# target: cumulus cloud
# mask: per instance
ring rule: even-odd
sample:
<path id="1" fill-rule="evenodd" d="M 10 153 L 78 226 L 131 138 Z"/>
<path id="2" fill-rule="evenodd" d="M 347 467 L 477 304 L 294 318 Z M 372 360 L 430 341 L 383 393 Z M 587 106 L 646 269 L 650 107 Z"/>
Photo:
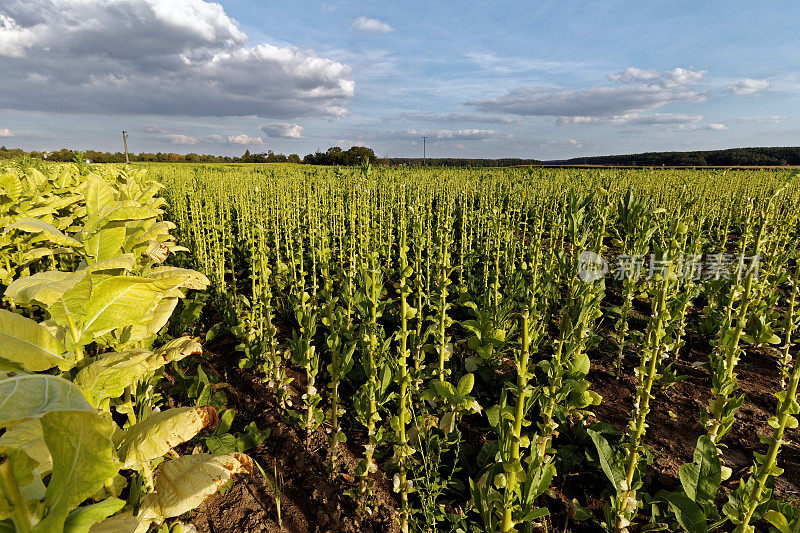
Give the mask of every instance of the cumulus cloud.
<path id="1" fill-rule="evenodd" d="M 701 79 L 706 72 L 678 68 L 667 71 L 652 71 L 630 68 L 620 72 L 608 75 L 608 79 L 617 84 L 609 86 L 596 86 L 580 89 L 561 89 L 526 87 L 514 89 L 501 97 L 484 100 L 474 100 L 466 103 L 481 111 L 526 116 L 548 116 L 561 117 L 561 123 L 587 122 L 596 119 L 612 120 L 616 117 L 635 115 L 675 102 L 701 102 L 705 100 L 705 94 L 692 88 L 692 84 Z"/>
<path id="2" fill-rule="evenodd" d="M 742 95 L 751 95 L 768 88 L 772 85 L 768 80 L 761 80 L 747 78 L 728 85 L 729 94 Z"/>
<path id="3" fill-rule="evenodd" d="M 0 138 L 10 138 L 14 136 L 13 132 L 9 129 L 7 128 L 4 128 L 0 129 Z"/>
<path id="4" fill-rule="evenodd" d="M 156 126 L 141 126 L 132 129 L 147 133 L 145 137 L 150 140 L 180 145 L 222 145 L 226 144 L 239 145 L 261 145 L 265 143 L 261 137 L 254 137 L 244 134 L 232 135 L 224 136 L 219 134 L 215 134 L 202 136 L 171 132 L 164 128 Z"/>
<path id="5" fill-rule="evenodd" d="M 239 134 L 241 135 L 229 136 L 227 141 L 232 144 L 243 145 L 260 145 L 264 144 L 263 139 L 259 136 L 249 136 L 245 134 Z"/>
<path id="6" fill-rule="evenodd" d="M 522 117 L 469 114 L 450 113 L 446 114 L 426 113 L 401 113 L 392 116 L 384 117 L 384 120 L 400 120 L 430 122 L 451 123 L 455 122 L 462 123 L 466 123 L 470 122 L 475 123 L 506 124 L 521 123 Z"/>
<path id="7" fill-rule="evenodd" d="M 0 69 L 3 73 L 3 90 L 0 94 L 1 108 L 28 110 L 204 116 L 234 116 L 255 115 L 274 118 L 309 116 L 341 116 L 347 113 L 345 106 L 354 91 L 350 66 L 316 55 L 313 51 L 294 47 L 280 47 L 265 43 L 249 45 L 246 36 L 219 4 L 198 0 L 114 0 L 9 0 L 0 7 Z"/>
<path id="8" fill-rule="evenodd" d="M 261 125 L 259 128 L 269 137 L 288 138 L 302 138 L 303 127 L 297 124 L 282 122 L 280 123 L 274 123 Z"/>
<path id="9" fill-rule="evenodd" d="M 353 21 L 352 26 L 355 30 L 365 33 L 380 33 L 385 34 L 393 31 L 393 28 L 387 23 L 378 19 L 365 17 L 359 17 Z"/>
<path id="10" fill-rule="evenodd" d="M 730 129 L 724 124 L 720 123 L 711 123 L 707 125 L 705 129 L 711 130 L 714 131 L 722 131 Z"/>

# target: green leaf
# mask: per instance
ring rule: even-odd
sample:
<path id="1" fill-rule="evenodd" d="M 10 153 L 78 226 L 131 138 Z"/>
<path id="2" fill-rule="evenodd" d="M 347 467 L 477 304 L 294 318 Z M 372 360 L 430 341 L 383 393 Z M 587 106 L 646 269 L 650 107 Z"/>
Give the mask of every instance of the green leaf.
<path id="1" fill-rule="evenodd" d="M 115 456 L 111 439 L 115 426 L 110 420 L 95 412 L 75 411 L 52 412 L 43 416 L 41 420 L 44 437 L 53 459 L 53 470 L 45 495 L 46 517 L 32 530 L 36 533 L 48 533 L 61 531 L 70 512 L 103 487 L 104 483 L 119 470 L 120 465 Z"/>
<path id="2" fill-rule="evenodd" d="M 722 470 L 716 447 L 709 437 L 702 435 L 698 439 L 694 454 L 694 463 L 682 465 L 679 469 L 679 475 L 684 492 L 692 500 L 699 503 L 713 502 L 722 479 Z"/>
<path id="3" fill-rule="evenodd" d="M 473 389 L 475 380 L 474 375 L 469 372 L 461 377 L 457 386 L 457 393 L 459 397 L 464 397 L 470 394 Z"/>
<path id="4" fill-rule="evenodd" d="M 70 513 L 64 525 L 64 533 L 88 533 L 90 529 L 94 524 L 99 523 L 120 510 L 125 506 L 125 501 L 111 497 L 94 504 L 79 508 Z"/>
<path id="5" fill-rule="evenodd" d="M 85 271 L 70 272 L 48 271 L 17 279 L 10 284 L 5 293 L 6 297 L 18 305 L 26 306 L 35 303 L 40 304 L 47 308 L 51 306 L 85 276 Z"/>
<path id="6" fill-rule="evenodd" d="M 51 412 L 68 411 L 89 411 L 93 410 L 80 389 L 74 384 L 62 378 L 50 375 L 38 375 L 22 374 L 0 379 L 0 398 L 4 398 L 0 405 L 0 426 L 7 425 L 12 422 L 41 417 Z"/>
<path id="7" fill-rule="evenodd" d="M 136 324 L 142 320 L 155 306 L 161 298 L 162 294 L 178 286 L 184 281 L 184 277 L 173 277 L 160 280 L 156 280 L 133 276 L 114 276 L 100 280 L 92 289 L 91 296 L 85 306 L 85 317 L 81 325 L 85 342 L 91 341 L 94 335 L 101 335 L 114 329 Z"/>
<path id="8" fill-rule="evenodd" d="M 37 464 L 33 472 L 43 476 L 52 470 L 52 460 L 43 436 L 42 431 L 41 424 L 39 419 L 31 419 L 14 425 L 14 426 L 6 431 L 0 438 L 0 447 L 23 449 Z"/>
<path id="9" fill-rule="evenodd" d="M 5 227 L 4 233 L 15 230 L 44 236 L 47 240 L 59 246 L 66 246 L 76 248 L 83 246 L 79 241 L 66 235 L 50 224 L 41 220 L 25 217 Z"/>
<path id="10" fill-rule="evenodd" d="M 598 432 L 590 428 L 587 431 L 597 450 L 602 469 L 616 491 L 621 491 L 621 482 L 625 479 L 613 451 L 607 440 Z"/>
<path id="11" fill-rule="evenodd" d="M 36 466 L 36 461 L 29 456 L 25 450 L 2 447 L 0 447 L 0 454 L 5 455 L 9 463 L 12 475 L 18 487 L 29 484 L 33 479 L 33 473 Z M 3 497 L 3 493 L 0 491 L 0 501 L 7 503 Z"/>
<path id="12" fill-rule="evenodd" d="M 91 526 L 88 533 L 136 533 L 139 529 L 141 524 L 145 532 L 149 528 L 150 521 L 143 525 L 140 522 L 129 510 L 105 519 L 101 523 Z"/>
<path id="13" fill-rule="evenodd" d="M 770 510 L 765 513 L 764 518 L 777 529 L 779 533 L 796 533 L 796 531 L 792 531 L 789 523 L 784 515 L 778 511 L 774 510 Z"/>
<path id="14" fill-rule="evenodd" d="M 201 347 L 199 343 L 187 337 L 182 337 L 171 341 L 155 352 L 144 350 L 130 350 L 109 355 L 86 366 L 76 375 L 74 383 L 80 387 L 98 404 L 105 398 L 116 398 L 123 394 L 125 388 L 154 371 L 171 362 L 179 360 L 201 351 Z"/>
<path id="15" fill-rule="evenodd" d="M 698 505 L 683 493 L 675 492 L 662 492 L 657 495 L 657 498 L 667 502 L 672 510 L 675 514 L 679 524 L 689 533 L 708 533 L 705 516 Z"/>
<path id="16" fill-rule="evenodd" d="M 84 193 L 87 212 L 88 215 L 94 215 L 103 207 L 111 205 L 115 202 L 115 191 L 106 181 L 96 174 L 89 174 Z"/>
<path id="17" fill-rule="evenodd" d="M 139 422 L 127 430 L 118 450 L 119 456 L 123 462 L 123 468 L 130 469 L 149 469 L 151 460 L 161 457 L 174 447 L 192 438 L 204 428 L 217 422 L 217 414 L 213 407 L 209 406 L 202 407 L 188 407 L 176 408 L 152 414 L 143 421 Z"/>
<path id="18" fill-rule="evenodd" d="M 47 328 L 28 318 L 0 308 L 0 355 L 0 368 L 8 361 L 26 371 L 39 372 L 58 366 L 62 370 L 68 370 L 75 364 L 72 358 L 65 356 L 65 350 L 62 344 Z"/>
<path id="19" fill-rule="evenodd" d="M 123 226 L 104 229 L 87 237 L 84 243 L 85 249 L 85 253 L 96 262 L 106 260 L 121 255 L 122 249 L 126 234 L 126 228 Z"/>

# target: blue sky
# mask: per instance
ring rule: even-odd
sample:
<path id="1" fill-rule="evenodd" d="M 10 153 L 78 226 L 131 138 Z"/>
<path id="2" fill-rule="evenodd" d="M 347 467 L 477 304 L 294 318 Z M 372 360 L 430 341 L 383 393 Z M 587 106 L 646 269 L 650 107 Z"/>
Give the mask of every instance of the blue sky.
<path id="1" fill-rule="evenodd" d="M 357 2 L 330 0 L 326 2 L 230 0 L 217 4 L 200 0 L 4 0 L 0 5 L 0 144 L 30 149 L 89 148 L 120 150 L 120 130 L 127 129 L 131 151 L 232 154 L 271 151 L 301 155 L 331 146 L 367 145 L 380 156 L 421 156 L 421 138 L 426 135 L 428 156 L 562 158 L 587 155 L 735 147 L 797 145 L 800 132 L 800 46 L 796 38 L 800 7 L 796 2 L 525 2 Z"/>

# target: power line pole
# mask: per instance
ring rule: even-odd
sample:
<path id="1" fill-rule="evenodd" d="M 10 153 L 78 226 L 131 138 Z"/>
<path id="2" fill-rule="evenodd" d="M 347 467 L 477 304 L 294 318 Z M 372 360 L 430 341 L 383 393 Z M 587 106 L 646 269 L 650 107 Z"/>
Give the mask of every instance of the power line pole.
<path id="1" fill-rule="evenodd" d="M 123 129 L 122 133 L 124 148 L 125 154 L 126 164 L 129 164 L 129 160 L 127 146 L 127 132 Z"/>
<path id="2" fill-rule="evenodd" d="M 425 165 L 426 153 L 426 136 L 424 136 L 422 137 L 423 141 L 423 165 Z"/>

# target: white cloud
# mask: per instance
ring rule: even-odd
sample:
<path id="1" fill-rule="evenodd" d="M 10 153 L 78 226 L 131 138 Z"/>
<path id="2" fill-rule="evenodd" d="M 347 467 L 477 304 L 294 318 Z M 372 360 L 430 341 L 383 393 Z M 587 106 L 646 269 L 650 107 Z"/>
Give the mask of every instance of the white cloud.
<path id="1" fill-rule="evenodd" d="M 687 124 L 700 122 L 704 119 L 703 115 L 695 114 L 663 113 L 652 113 L 648 114 L 632 113 L 622 115 L 618 115 L 607 117 L 599 116 L 566 116 L 557 118 L 557 124 L 562 125 L 597 123 L 603 123 L 617 125 L 652 125 L 657 126 L 675 124 Z"/>
<path id="2" fill-rule="evenodd" d="M 786 116 L 772 115 L 774 116 L 754 117 L 743 117 L 726 120 L 730 123 L 751 124 L 776 124 L 782 122 L 788 118 Z"/>
<path id="3" fill-rule="evenodd" d="M 394 30 L 388 23 L 374 18 L 363 17 L 359 17 L 353 21 L 352 26 L 355 30 L 366 33 L 380 33 L 385 34 Z"/>
<path id="4" fill-rule="evenodd" d="M 33 44 L 35 37 L 33 33 L 30 29 L 22 28 L 15 20 L 8 16 L 0 13 L 0 56 L 13 57 L 22 57 L 26 48 L 30 47 Z"/>
<path id="5" fill-rule="evenodd" d="M 281 122 L 283 123 L 263 124 L 259 128 L 270 137 L 289 138 L 302 138 L 303 127 L 302 127 L 297 124 Z"/>
<path id="6" fill-rule="evenodd" d="M 384 120 L 399 120 L 429 122 L 433 122 L 452 123 L 452 122 L 465 123 L 469 122 L 476 123 L 507 124 L 521 123 L 522 117 L 472 114 L 467 114 L 451 113 L 447 114 L 425 113 L 401 113 L 396 115 L 384 117 Z"/>
<path id="7" fill-rule="evenodd" d="M 706 70 L 696 71 L 679 67 L 671 70 L 662 72 L 655 70 L 647 70 L 634 67 L 629 67 L 624 70 L 619 72 L 609 74 L 605 77 L 610 81 L 625 83 L 644 82 L 658 83 L 667 86 L 682 85 L 692 83 L 700 80 L 707 72 Z"/>
<path id="8" fill-rule="evenodd" d="M 547 140 L 539 143 L 540 147 L 562 147 L 583 148 L 583 143 L 575 139 L 570 138 L 568 139 L 557 139 Z"/>
<path id="9" fill-rule="evenodd" d="M 279 118 L 310 116 L 345 116 L 345 105 L 354 92 L 350 66 L 317 55 L 311 50 L 292 47 L 280 47 L 265 43 L 249 45 L 246 36 L 219 4 L 198 0 L 114 0 L 9 0 L 0 7 L 0 70 L 3 74 L 3 90 L 0 94 L 0 108 L 27 110 L 204 116 L 256 116 Z"/>
<path id="10" fill-rule="evenodd" d="M 245 145 L 260 145 L 264 144 L 263 139 L 259 136 L 255 137 L 249 136 L 245 134 L 239 134 L 241 135 L 229 136 L 227 141 L 232 144 Z"/>
<path id="11" fill-rule="evenodd" d="M 224 144 L 241 145 L 260 145 L 265 143 L 261 137 L 252 137 L 245 134 L 241 134 L 224 136 L 219 134 L 206 135 L 202 136 L 171 132 L 165 128 L 157 126 L 141 126 L 132 129 L 139 131 L 146 132 L 146 139 L 180 145 L 220 145 Z"/>
<path id="12" fill-rule="evenodd" d="M 766 80 L 760 80 L 747 78 L 728 85 L 729 93 L 739 95 L 751 95 L 771 87 L 771 83 Z"/>
<path id="13" fill-rule="evenodd" d="M 401 131 L 391 132 L 384 134 L 384 138 L 405 139 L 420 139 L 424 136 L 431 140 L 455 140 L 466 141 L 471 140 L 484 141 L 494 139 L 508 139 L 513 138 L 513 134 L 506 134 L 490 129 L 460 129 L 456 130 L 438 129 L 409 129 Z"/>
<path id="14" fill-rule="evenodd" d="M 172 144 L 189 145 L 198 144 L 200 138 L 184 134 L 175 134 L 165 133 L 157 135 L 150 137 L 152 138 L 168 142 Z"/>
<path id="15" fill-rule="evenodd" d="M 720 123 L 710 123 L 704 128 L 706 129 L 714 131 L 722 131 L 730 129 L 724 124 Z"/>
<path id="16" fill-rule="evenodd" d="M 607 78 L 619 84 L 610 86 L 596 86 L 580 89 L 568 88 L 560 89 L 529 87 L 513 89 L 501 97 L 485 100 L 475 100 L 466 102 L 481 111 L 529 116 L 550 116 L 561 117 L 561 123 L 587 122 L 600 118 L 609 121 L 628 115 L 638 115 L 644 111 L 654 109 L 675 102 L 703 102 L 706 95 L 693 89 L 690 85 L 702 78 L 706 72 L 678 68 L 662 72 L 630 68 L 620 73 L 610 74 Z"/>
<path id="17" fill-rule="evenodd" d="M 2 128 L 1 130 L 0 128 L 0 138 L 10 138 L 14 136 L 14 135 L 10 129 L 6 128 Z"/>

